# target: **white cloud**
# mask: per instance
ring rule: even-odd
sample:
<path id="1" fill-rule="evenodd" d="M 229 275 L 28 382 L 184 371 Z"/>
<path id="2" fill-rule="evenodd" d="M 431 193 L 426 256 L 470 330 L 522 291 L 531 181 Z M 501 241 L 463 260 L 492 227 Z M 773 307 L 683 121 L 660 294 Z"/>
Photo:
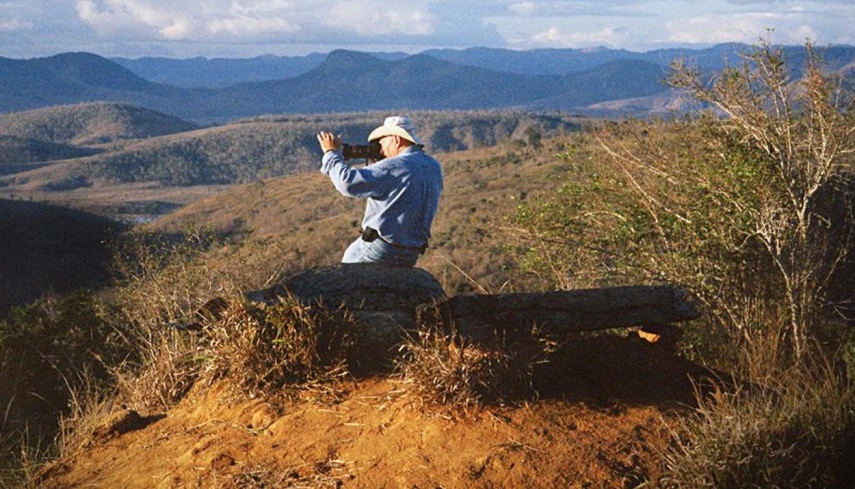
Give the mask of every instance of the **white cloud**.
<path id="1" fill-rule="evenodd" d="M 354 32 L 364 35 L 406 34 L 420 36 L 430 35 L 434 32 L 433 17 L 427 10 L 424 2 L 393 2 L 366 0 L 352 0 L 350 1 L 340 1 L 336 3 L 325 18 L 325 24 L 338 29 Z"/>
<path id="2" fill-rule="evenodd" d="M 190 38 L 193 34 L 194 28 L 191 22 L 186 19 L 178 19 L 159 30 L 158 34 L 162 37 L 169 40 L 181 40 Z"/>
<path id="3" fill-rule="evenodd" d="M 526 17 L 584 16 L 592 16 L 596 17 L 607 16 L 630 16 L 635 17 L 648 15 L 644 8 L 649 1 L 643 1 L 613 0 L 606 2 L 595 0 L 543 0 L 539 1 L 525 0 L 524 1 L 512 3 L 507 6 L 507 10 L 511 15 Z"/>
<path id="4" fill-rule="evenodd" d="M 574 48 L 600 46 L 615 46 L 620 44 L 625 40 L 626 34 L 626 30 L 611 27 L 591 32 L 578 32 L 566 33 L 556 27 L 552 27 L 547 30 L 534 35 L 529 42 L 535 46 L 543 47 L 562 48 Z"/>
<path id="5" fill-rule="evenodd" d="M 512 13 L 517 15 L 528 16 L 537 14 L 542 8 L 542 4 L 530 1 L 524 1 L 526 2 L 515 3 L 508 6 L 508 10 Z"/>
<path id="6" fill-rule="evenodd" d="M 790 13 L 756 12 L 727 15 L 713 15 L 696 17 L 680 21 L 667 22 L 666 27 L 669 32 L 669 41 L 678 43 L 703 44 L 730 42 L 756 43 L 761 36 L 765 36 L 769 29 L 773 30 L 771 40 L 776 43 L 789 44 L 803 44 L 806 39 L 817 40 L 817 32 L 804 17 Z"/>
<path id="7" fill-rule="evenodd" d="M 287 34 L 299 32 L 301 30 L 300 26 L 295 25 L 280 17 L 263 18 L 248 16 L 241 16 L 222 19 L 217 19 L 210 21 L 207 25 L 207 30 L 213 34 L 227 33 L 237 37 L 248 36 L 255 36 L 263 34 L 272 33 Z"/>
<path id="8" fill-rule="evenodd" d="M 212 10 L 212 18 L 206 20 L 206 31 L 213 34 L 229 34 L 238 38 L 245 38 L 262 37 L 268 34 L 292 34 L 300 31 L 301 27 L 287 19 L 290 15 L 293 19 L 296 5 L 294 1 L 284 0 L 252 0 L 246 1 L 234 0 L 222 14 Z"/>
<path id="9" fill-rule="evenodd" d="M 191 30 L 191 18 L 177 10 L 168 6 L 157 4 L 162 2 L 139 0 L 77 0 L 77 11 L 79 18 L 103 36 L 130 37 L 144 37 L 148 35 L 168 39 L 184 39 Z"/>
<path id="10" fill-rule="evenodd" d="M 223 35 L 234 41 L 249 42 L 262 40 L 274 35 L 291 35 L 299 33 L 323 39 L 331 36 L 349 33 L 367 37 L 388 35 L 429 36 L 435 32 L 434 18 L 428 11 L 429 2 L 378 0 L 77 0 L 77 10 L 79 18 L 103 36 L 138 38 L 148 36 L 153 40 L 217 41 Z"/>

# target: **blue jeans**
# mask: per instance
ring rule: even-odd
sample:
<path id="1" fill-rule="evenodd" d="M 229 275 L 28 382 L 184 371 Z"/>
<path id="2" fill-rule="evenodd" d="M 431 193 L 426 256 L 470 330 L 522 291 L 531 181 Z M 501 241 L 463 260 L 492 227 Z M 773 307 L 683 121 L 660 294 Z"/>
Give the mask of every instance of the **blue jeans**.
<path id="1" fill-rule="evenodd" d="M 349 246 L 345 252 L 342 259 L 342 263 L 380 263 L 393 266 L 408 267 L 414 267 L 420 255 L 419 249 L 392 246 L 379 238 L 371 242 L 366 242 L 360 237 Z"/>

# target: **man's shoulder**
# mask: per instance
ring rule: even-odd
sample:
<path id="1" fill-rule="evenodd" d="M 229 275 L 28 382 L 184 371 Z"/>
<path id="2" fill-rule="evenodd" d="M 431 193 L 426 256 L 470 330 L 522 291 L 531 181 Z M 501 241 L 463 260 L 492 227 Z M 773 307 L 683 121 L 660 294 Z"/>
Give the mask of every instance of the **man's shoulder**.
<path id="1" fill-rule="evenodd" d="M 423 151 L 420 150 L 416 151 L 407 151 L 392 157 L 381 160 L 377 163 L 384 163 L 392 165 L 397 164 L 406 164 L 411 162 L 426 161 L 436 161 L 434 158 Z"/>
<path id="2" fill-rule="evenodd" d="M 424 161 L 428 161 L 433 162 L 438 164 L 439 162 L 432 156 L 426 152 L 422 149 L 414 149 L 398 156 L 406 158 L 410 158 L 414 160 Z"/>

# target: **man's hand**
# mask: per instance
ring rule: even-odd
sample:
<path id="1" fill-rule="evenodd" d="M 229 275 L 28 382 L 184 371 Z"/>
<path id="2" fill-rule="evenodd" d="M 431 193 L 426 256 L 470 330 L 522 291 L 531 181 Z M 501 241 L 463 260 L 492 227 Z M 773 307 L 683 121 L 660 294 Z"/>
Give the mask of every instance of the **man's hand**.
<path id="1" fill-rule="evenodd" d="M 321 131 L 317 136 L 318 141 L 323 152 L 325 153 L 330 150 L 337 151 L 342 147 L 341 139 L 341 135 L 336 135 L 327 132 Z"/>

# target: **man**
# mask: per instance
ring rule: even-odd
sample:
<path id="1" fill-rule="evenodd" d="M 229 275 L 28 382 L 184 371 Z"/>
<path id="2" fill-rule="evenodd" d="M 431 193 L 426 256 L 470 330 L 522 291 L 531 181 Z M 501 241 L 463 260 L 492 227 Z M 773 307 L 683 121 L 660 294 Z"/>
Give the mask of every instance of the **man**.
<path id="1" fill-rule="evenodd" d="M 367 199 L 362 226 L 362 235 L 347 248 L 342 259 L 343 263 L 375 262 L 398 266 L 412 267 L 427 247 L 431 225 L 436 213 L 443 186 L 440 163 L 426 154 L 409 117 L 387 117 L 382 125 L 369 134 L 368 143 L 378 141 L 383 159 L 376 163 L 362 168 L 349 167 L 343 160 L 341 136 L 321 131 L 317 137 L 324 154 L 320 171 L 329 177 L 338 191 L 346 196 Z"/>

